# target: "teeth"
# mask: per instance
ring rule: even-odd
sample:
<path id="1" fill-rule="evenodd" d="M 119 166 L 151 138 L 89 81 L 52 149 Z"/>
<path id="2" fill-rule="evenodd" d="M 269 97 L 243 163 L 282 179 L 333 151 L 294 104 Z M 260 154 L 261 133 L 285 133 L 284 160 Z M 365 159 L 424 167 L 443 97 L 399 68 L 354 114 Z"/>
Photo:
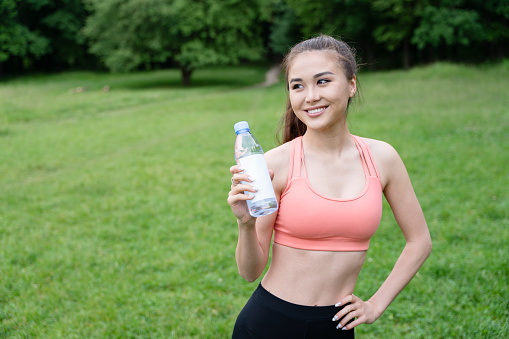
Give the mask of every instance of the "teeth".
<path id="1" fill-rule="evenodd" d="M 323 107 L 321 108 L 314 109 L 312 110 L 308 110 L 308 113 L 313 114 L 318 113 L 326 109 Z"/>

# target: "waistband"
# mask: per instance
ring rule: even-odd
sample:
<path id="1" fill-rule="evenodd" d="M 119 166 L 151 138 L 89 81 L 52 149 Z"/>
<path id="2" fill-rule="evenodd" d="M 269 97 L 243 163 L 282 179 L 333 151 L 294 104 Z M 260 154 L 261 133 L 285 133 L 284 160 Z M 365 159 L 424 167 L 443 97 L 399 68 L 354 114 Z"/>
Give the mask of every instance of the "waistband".
<path id="1" fill-rule="evenodd" d="M 274 295 L 265 289 L 260 283 L 256 290 L 254 292 L 252 296 L 254 299 L 275 311 L 291 317 L 304 319 L 309 321 L 327 319 L 331 320 L 334 315 L 341 310 L 344 306 L 336 307 L 334 305 L 326 306 L 310 306 L 295 304 L 284 300 Z"/>

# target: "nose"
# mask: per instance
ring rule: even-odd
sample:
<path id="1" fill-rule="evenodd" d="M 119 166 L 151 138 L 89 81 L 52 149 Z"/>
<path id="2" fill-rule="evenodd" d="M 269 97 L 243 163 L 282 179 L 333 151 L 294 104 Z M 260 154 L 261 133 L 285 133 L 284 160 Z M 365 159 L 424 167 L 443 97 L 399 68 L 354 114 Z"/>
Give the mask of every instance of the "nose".
<path id="1" fill-rule="evenodd" d="M 308 103 L 315 102 L 320 100 L 320 94 L 318 90 L 318 89 L 313 86 L 309 87 L 308 87 L 306 95 L 306 102 Z"/>

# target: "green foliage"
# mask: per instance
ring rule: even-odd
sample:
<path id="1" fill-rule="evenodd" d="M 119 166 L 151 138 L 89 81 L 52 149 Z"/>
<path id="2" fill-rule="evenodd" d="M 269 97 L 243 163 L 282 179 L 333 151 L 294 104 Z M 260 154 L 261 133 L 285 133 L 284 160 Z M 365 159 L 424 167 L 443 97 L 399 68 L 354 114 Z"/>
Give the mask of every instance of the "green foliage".
<path id="1" fill-rule="evenodd" d="M 284 55 L 288 52 L 289 48 L 299 42 L 300 39 L 298 25 L 296 25 L 297 17 L 294 10 L 292 8 L 288 7 L 285 0 L 277 0 L 266 6 L 270 11 L 271 15 L 268 21 L 270 26 L 269 40 L 267 46 L 270 51 L 271 52 L 276 55 Z"/>
<path id="2" fill-rule="evenodd" d="M 219 2 L 211 0 L 202 1 L 174 0 L 126 0 L 89 0 L 88 3 L 94 12 L 88 19 L 84 31 L 92 42 L 91 52 L 101 57 L 107 67 L 114 71 L 130 71 L 142 66 L 148 69 L 154 64 L 175 61 L 185 73 L 205 66 L 237 63 L 241 60 L 255 60 L 261 58 L 263 49 L 258 20 L 261 11 L 258 1 L 252 0 L 247 1 L 233 0 Z"/>
<path id="3" fill-rule="evenodd" d="M 18 11 L 17 7 L 19 2 L 18 0 L 3 0 L 0 4 L 0 62 L 6 61 L 12 56 L 17 57 L 28 58 L 33 57 L 38 58 L 46 54 L 51 51 L 50 46 L 50 42 L 48 38 L 41 36 L 39 32 L 30 30 L 27 26 L 18 21 Z"/>
<path id="4" fill-rule="evenodd" d="M 490 42 L 509 41 L 509 30 L 507 30 L 509 18 L 509 0 L 475 0 L 474 3 L 475 8 L 481 17 L 481 22 L 483 29 L 483 38 Z"/>
<path id="5" fill-rule="evenodd" d="M 79 33 L 83 24 L 86 13 L 80 0 L 65 0 L 51 1 L 29 0 L 24 1 L 14 0 L 3 0 L 0 4 L 0 63 L 13 59 L 22 60 L 25 68 L 29 69 L 34 63 L 44 59 L 54 67 L 75 65 L 82 62 L 86 59 L 83 46 L 85 40 Z"/>
<path id="6" fill-rule="evenodd" d="M 25 71 L 58 71 L 70 68 L 100 68 L 99 59 L 104 67 L 115 72 L 132 70 L 180 67 L 185 82 L 189 82 L 194 69 L 211 65 L 236 64 L 244 60 L 273 59 L 282 55 L 298 41 L 322 33 L 339 37 L 356 47 L 361 62 L 381 68 L 399 66 L 392 61 L 399 55 L 403 55 L 403 65 L 407 68 L 412 63 L 422 63 L 436 58 L 472 62 L 507 57 L 509 8 L 509 0 L 228 0 L 16 0 L 2 0 L 0 4 L 0 74 L 6 72 L 15 74 Z"/>
<path id="7" fill-rule="evenodd" d="M 304 0 L 286 0 L 288 8 L 294 13 L 296 18 L 292 20 L 293 29 L 300 33 L 291 33 L 301 39 L 315 36 L 320 33 L 331 35 L 347 42 L 357 51 L 357 56 L 359 60 L 364 59 L 363 62 L 373 63 L 375 59 L 374 51 L 377 43 L 374 40 L 372 32 L 375 30 L 379 21 L 378 14 L 373 11 L 371 7 L 371 0 L 342 0 L 326 1 Z M 281 17 L 285 19 L 286 15 Z"/>
<path id="8" fill-rule="evenodd" d="M 320 33 L 335 35 L 345 38 L 347 40 L 353 40 L 355 37 L 364 36 L 366 31 L 372 29 L 374 14 L 370 9 L 371 0 L 345 0 L 327 1 L 305 0 L 286 0 L 289 7 L 295 12 L 299 19 L 298 26 L 305 37 L 310 37 Z"/>
<path id="9" fill-rule="evenodd" d="M 230 177 L 228 169 L 233 163 L 234 122 L 247 119 L 265 150 L 274 147 L 274 133 L 285 106 L 285 91 L 282 85 L 265 88 L 246 88 L 264 80 L 264 69 L 241 67 L 196 70 L 192 87 L 181 87 L 178 70 L 170 70 L 117 74 L 78 72 L 20 78 L 0 83 L 0 258 L 0 338 L 230 338 L 235 319 L 256 285 L 246 283 L 236 272 L 235 249 L 238 231 L 226 201 Z M 508 152 L 509 62 L 490 66 L 472 67 L 440 63 L 410 70 L 359 74 L 365 95 L 361 105 L 352 105 L 348 123 L 351 133 L 387 141 L 396 148 L 404 160 L 431 231 L 435 248 L 418 274 L 374 325 L 360 325 L 355 333 L 361 338 L 509 338 L 507 298 L 509 274 L 507 263 L 509 234 L 507 175 Z M 355 292 L 360 298 L 369 298 L 386 278 L 405 242 L 386 203 L 382 223 L 373 238 Z M 69 91 L 79 86 L 88 88 L 85 92 Z M 100 90 L 110 84 L 110 92 Z"/>
<path id="10" fill-rule="evenodd" d="M 147 69 L 152 62 L 163 62 L 171 55 L 172 31 L 176 30 L 173 20 L 176 15 L 168 2 L 163 0 L 157 1 L 134 0 L 130 1 L 115 0 L 103 1 L 89 0 L 87 3 L 92 13 L 87 19 L 83 32 L 92 41 L 90 51 L 98 56 L 111 71 L 122 71 L 135 69 L 139 65 L 145 65 Z"/>
<path id="11" fill-rule="evenodd" d="M 417 21 L 422 14 L 423 6 L 429 1 L 425 0 L 376 0 L 372 2 L 372 7 L 375 12 L 380 14 L 381 18 L 380 23 L 372 33 L 376 41 L 384 44 L 389 51 L 393 51 L 400 46 L 405 39 L 409 40 L 415 27 Z"/>
<path id="12" fill-rule="evenodd" d="M 479 16 L 477 12 L 473 10 L 462 9 L 442 7 L 426 6 L 423 11 L 419 26 L 415 30 L 412 39 L 412 43 L 416 44 L 419 49 L 423 49 L 425 46 L 430 45 L 435 47 L 443 43 L 447 45 L 468 45 L 473 41 L 480 40 L 482 36 L 482 27 L 479 21 Z"/>

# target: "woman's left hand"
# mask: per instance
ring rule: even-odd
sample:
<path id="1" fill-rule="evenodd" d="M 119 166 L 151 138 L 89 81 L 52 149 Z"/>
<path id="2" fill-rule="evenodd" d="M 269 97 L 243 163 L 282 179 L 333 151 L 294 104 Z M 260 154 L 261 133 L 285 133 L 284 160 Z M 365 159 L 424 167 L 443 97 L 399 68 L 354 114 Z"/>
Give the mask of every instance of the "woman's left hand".
<path id="1" fill-rule="evenodd" d="M 336 305 L 338 307 L 346 305 L 334 316 L 333 321 L 340 321 L 337 326 L 337 329 L 349 330 L 362 323 L 370 324 L 376 321 L 381 314 L 374 304 L 368 301 L 366 302 L 352 294 L 341 299 Z"/>

